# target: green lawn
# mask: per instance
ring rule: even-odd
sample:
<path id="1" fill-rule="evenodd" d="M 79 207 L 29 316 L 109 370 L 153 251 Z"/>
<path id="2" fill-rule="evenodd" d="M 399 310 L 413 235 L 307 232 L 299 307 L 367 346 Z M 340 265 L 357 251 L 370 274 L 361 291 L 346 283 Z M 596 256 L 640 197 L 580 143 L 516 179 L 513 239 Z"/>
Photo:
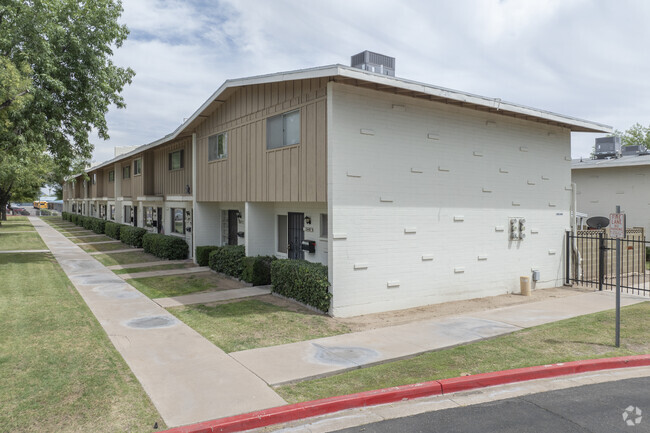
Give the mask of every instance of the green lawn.
<path id="1" fill-rule="evenodd" d="M 142 388 L 84 302 L 51 255 L 47 253 L 26 253 L 13 255 L 0 255 L 0 279 L 3 283 L 0 289 L 0 367 L 0 409 L 0 431 L 41 432 L 151 432 L 155 421 L 164 429 L 164 423 Z"/>
<path id="2" fill-rule="evenodd" d="M 35 231 L 35 227 L 31 224 L 26 216 L 8 216 L 6 221 L 0 221 L 0 233 L 4 232 L 13 231 Z"/>
<path id="3" fill-rule="evenodd" d="M 159 258 L 150 254 L 145 253 L 141 251 L 132 251 L 134 252 L 129 252 L 109 254 L 100 254 L 92 256 L 105 266 L 110 266 L 124 264 L 146 263 L 147 262 L 161 261 L 162 259 Z M 125 249 L 129 246 L 122 244 Z"/>
<path id="4" fill-rule="evenodd" d="M 37 232 L 15 233 L 4 233 L 0 232 L 0 251 L 21 250 L 42 250 L 48 249 Z"/>
<path id="5" fill-rule="evenodd" d="M 131 247 L 121 242 L 117 242 L 115 243 L 98 244 L 90 245 L 79 245 L 80 248 L 87 252 L 110 251 L 121 250 L 126 249 Z"/>
<path id="6" fill-rule="evenodd" d="M 126 281 L 145 295 L 153 299 L 157 298 L 178 296 L 211 290 L 222 290 L 242 287 L 242 285 L 231 280 L 226 279 L 214 273 L 208 271 L 195 274 L 175 275 L 130 279 Z M 152 270 L 158 270 L 158 267 Z"/>
<path id="7" fill-rule="evenodd" d="M 179 269 L 195 267 L 194 263 L 182 263 L 180 264 L 175 264 L 157 265 L 142 267 L 113 270 L 114 273 L 119 274 L 128 274 L 153 271 L 162 270 Z"/>
<path id="8" fill-rule="evenodd" d="M 104 235 L 94 235 L 96 236 L 82 237 L 72 237 L 68 239 L 74 243 L 100 242 L 98 241 L 113 241 L 114 239 Z"/>
<path id="9" fill-rule="evenodd" d="M 308 312 L 298 312 L 257 300 L 246 300 L 212 306 L 196 305 L 173 308 L 169 309 L 170 312 L 226 352 L 230 352 L 302 341 L 350 332 L 347 326 L 335 323 L 324 316 Z"/>
<path id="10" fill-rule="evenodd" d="M 351 371 L 326 378 L 277 387 L 276 391 L 288 402 L 292 403 L 395 386 L 460 376 L 465 373 L 474 374 L 516 368 L 594 358 L 599 358 L 650 353 L 650 301 L 623 308 L 621 315 L 621 348 L 614 348 L 614 334 L 615 314 L 613 310 L 569 319 L 520 331 L 504 336 L 425 354 L 409 359 Z"/>

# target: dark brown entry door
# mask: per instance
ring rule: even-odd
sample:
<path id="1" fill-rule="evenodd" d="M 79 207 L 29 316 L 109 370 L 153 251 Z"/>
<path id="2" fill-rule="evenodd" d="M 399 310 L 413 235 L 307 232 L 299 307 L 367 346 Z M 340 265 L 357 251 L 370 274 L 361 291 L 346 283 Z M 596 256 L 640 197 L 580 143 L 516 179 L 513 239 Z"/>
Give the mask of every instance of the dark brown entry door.
<path id="1" fill-rule="evenodd" d="M 238 245 L 238 237 L 237 233 L 238 225 L 238 210 L 228 210 L 228 245 Z"/>
<path id="2" fill-rule="evenodd" d="M 133 226 L 136 227 L 137 227 L 137 222 L 138 218 L 137 217 L 137 212 L 138 208 L 139 207 L 136 206 L 132 207 L 133 217 Z"/>
<path id="3" fill-rule="evenodd" d="M 288 213 L 288 259 L 304 259 L 304 253 L 301 248 L 302 241 L 304 240 L 304 213 Z"/>

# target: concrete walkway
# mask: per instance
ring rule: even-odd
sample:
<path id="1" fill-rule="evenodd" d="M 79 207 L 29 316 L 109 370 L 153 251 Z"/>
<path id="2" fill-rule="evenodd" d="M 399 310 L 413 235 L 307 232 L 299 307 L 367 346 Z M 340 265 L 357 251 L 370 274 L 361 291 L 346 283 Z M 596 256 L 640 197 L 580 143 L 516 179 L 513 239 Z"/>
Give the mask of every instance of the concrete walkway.
<path id="1" fill-rule="evenodd" d="M 183 268 L 175 269 L 159 270 L 139 272 L 132 274 L 127 273 L 125 274 L 121 274 L 118 276 L 125 280 L 135 278 L 142 278 L 162 276 L 168 276 L 198 273 L 210 272 L 210 267 L 193 267 L 191 268 Z"/>
<path id="2" fill-rule="evenodd" d="M 270 286 L 259 286 L 255 287 L 247 287 L 235 289 L 209 292 L 185 295 L 175 297 L 161 298 L 153 299 L 157 304 L 164 308 L 176 307 L 185 305 L 200 304 L 252 297 L 257 296 L 267 295 L 271 293 Z"/>
<path id="3" fill-rule="evenodd" d="M 207 340 L 103 266 L 49 225 L 34 216 L 30 220 L 104 329 L 113 343 L 142 385 L 168 426 L 177 426 L 286 404 L 283 400 L 260 379 Z"/>
<path id="4" fill-rule="evenodd" d="M 231 353 L 230 355 L 269 384 L 274 385 L 325 376 L 353 369 L 407 357 L 426 352 L 506 334 L 529 327 L 615 308 L 615 297 L 613 292 L 591 292 L 563 298 L 557 298 L 474 313 L 464 316 L 452 316 L 307 341 Z M 648 298 L 623 294 L 621 302 L 622 306 L 648 301 Z"/>

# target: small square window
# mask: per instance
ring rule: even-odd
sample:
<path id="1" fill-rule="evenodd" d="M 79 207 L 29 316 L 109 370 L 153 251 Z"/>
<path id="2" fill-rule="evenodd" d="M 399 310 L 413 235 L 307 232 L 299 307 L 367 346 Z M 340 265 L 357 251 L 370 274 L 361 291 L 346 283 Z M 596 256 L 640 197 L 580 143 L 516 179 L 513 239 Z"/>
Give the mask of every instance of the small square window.
<path id="1" fill-rule="evenodd" d="M 108 174 L 108 181 L 110 182 L 114 182 L 115 178 L 115 174 L 114 170 L 110 170 Z"/>
<path id="2" fill-rule="evenodd" d="M 295 145 L 300 143 L 300 110 L 296 110 L 291 112 L 267 118 L 267 148 L 269 150 L 287 146 Z"/>
<path id="3" fill-rule="evenodd" d="M 185 234 L 185 227 L 184 208 L 171 208 L 172 225 L 171 229 L 173 233 Z"/>
<path id="4" fill-rule="evenodd" d="M 131 177 L 130 174 L 130 165 L 129 165 L 122 168 L 123 174 L 123 179 L 126 179 Z"/>
<path id="5" fill-rule="evenodd" d="M 134 176 L 140 175 L 142 171 L 142 160 L 141 158 L 133 161 L 133 172 Z"/>
<path id="6" fill-rule="evenodd" d="M 210 161 L 227 158 L 227 137 L 226 133 L 222 133 L 213 135 L 208 138 L 208 160 Z"/>
<path id="7" fill-rule="evenodd" d="M 328 236 L 328 215 L 326 214 L 320 214 L 320 237 L 323 238 L 327 238 Z"/>
<path id="8" fill-rule="evenodd" d="M 184 165 L 183 163 L 184 155 L 184 150 L 182 149 L 180 150 L 169 153 L 169 170 L 173 170 L 182 169 Z"/>

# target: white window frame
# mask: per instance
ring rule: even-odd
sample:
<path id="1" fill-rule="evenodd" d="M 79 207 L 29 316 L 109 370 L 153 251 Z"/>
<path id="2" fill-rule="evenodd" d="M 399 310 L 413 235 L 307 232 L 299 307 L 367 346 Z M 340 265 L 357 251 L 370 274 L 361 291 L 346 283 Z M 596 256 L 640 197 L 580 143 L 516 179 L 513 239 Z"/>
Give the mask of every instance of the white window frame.
<path id="1" fill-rule="evenodd" d="M 221 133 L 215 134 L 208 137 L 208 161 L 215 161 L 225 159 L 228 157 L 227 144 L 227 135 L 226 131 Z M 219 137 L 223 137 L 222 146 L 222 153 L 219 153 Z M 213 145 L 217 146 L 216 147 L 216 151 L 212 152 Z"/>
<path id="2" fill-rule="evenodd" d="M 320 234 L 320 238 L 327 238 L 328 236 L 328 214 L 326 213 L 321 213 L 320 216 L 320 222 L 319 220 L 320 228 L 319 227 Z"/>
<path id="3" fill-rule="evenodd" d="M 142 174 L 142 158 L 138 158 L 133 161 L 133 176 L 137 176 Z"/>
<path id="4" fill-rule="evenodd" d="M 270 151 L 289 146 L 298 145 L 300 144 L 301 132 L 301 116 L 300 109 L 291 111 L 267 118 L 267 136 L 266 149 Z M 298 141 L 292 143 L 288 142 L 286 122 L 287 118 L 297 113 L 298 129 Z M 282 123 L 282 143 L 271 143 L 272 135 L 270 132 L 271 126 L 274 122 L 280 120 Z"/>

